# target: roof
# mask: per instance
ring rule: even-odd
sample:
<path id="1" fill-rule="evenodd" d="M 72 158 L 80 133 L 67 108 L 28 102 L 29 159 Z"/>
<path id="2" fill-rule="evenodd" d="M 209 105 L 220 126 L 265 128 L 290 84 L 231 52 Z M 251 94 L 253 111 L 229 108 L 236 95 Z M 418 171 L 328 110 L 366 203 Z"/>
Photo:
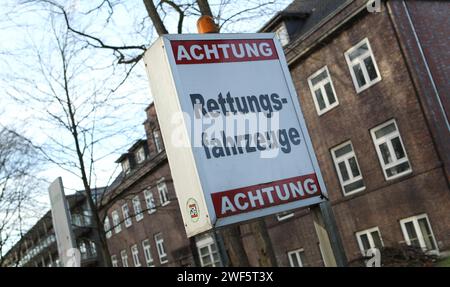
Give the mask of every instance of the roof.
<path id="1" fill-rule="evenodd" d="M 87 195 L 85 190 L 80 190 L 71 196 L 75 196 L 75 199 L 71 200 L 69 199 L 70 208 L 74 208 L 73 207 L 86 199 L 86 195 Z M 107 190 L 107 188 L 106 186 L 104 187 L 99 187 L 91 188 L 91 195 L 93 200 L 96 201 L 100 196 L 100 199 Z"/>
<path id="2" fill-rule="evenodd" d="M 120 172 L 119 174 L 108 187 L 106 191 L 107 192 L 108 192 L 115 189 L 116 187 L 120 185 L 125 176 L 124 172 Z"/>
<path id="3" fill-rule="evenodd" d="M 140 139 L 136 141 L 128 150 L 128 152 L 132 152 L 136 150 L 139 146 L 140 147 L 146 143 L 146 140 L 144 139 Z"/>
<path id="4" fill-rule="evenodd" d="M 273 25 L 276 22 L 287 17 L 292 17 L 292 15 L 298 15 L 297 17 L 303 18 L 304 21 L 299 29 L 295 33 L 292 40 L 308 33 L 310 30 L 335 11 L 342 5 L 347 2 L 351 2 L 353 0 L 295 0 L 283 10 L 273 17 L 262 29 L 264 31 L 268 31 Z"/>
<path id="5" fill-rule="evenodd" d="M 122 154 L 121 154 L 119 158 L 115 161 L 115 163 L 119 163 L 121 162 L 131 154 L 129 153 L 124 153 Z"/>
<path id="6" fill-rule="evenodd" d="M 154 101 L 152 101 L 144 110 L 146 111 L 152 107 L 153 105 L 154 107 Z"/>
<path id="7" fill-rule="evenodd" d="M 115 163 L 119 163 L 121 162 L 130 155 L 139 147 L 146 144 L 146 139 L 140 139 L 136 141 L 135 141 L 131 147 L 129 148 L 127 153 L 125 153 L 121 154 L 119 158 L 115 161 Z"/>

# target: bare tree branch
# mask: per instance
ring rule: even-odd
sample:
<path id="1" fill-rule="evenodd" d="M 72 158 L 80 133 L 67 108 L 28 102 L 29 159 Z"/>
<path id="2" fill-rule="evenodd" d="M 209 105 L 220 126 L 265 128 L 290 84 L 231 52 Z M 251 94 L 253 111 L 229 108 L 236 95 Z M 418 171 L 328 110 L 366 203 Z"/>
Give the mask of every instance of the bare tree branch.
<path id="1" fill-rule="evenodd" d="M 158 13 L 155 5 L 152 0 L 143 0 L 145 6 L 148 14 L 159 36 L 166 34 L 168 34 L 168 32 L 161 18 Z"/>
<path id="2" fill-rule="evenodd" d="M 161 5 L 164 3 L 168 4 L 170 6 L 179 14 L 179 18 L 178 22 L 177 29 L 178 34 L 181 34 L 183 29 L 183 23 L 185 15 L 183 10 L 180 7 L 180 6 L 172 1 L 168 0 L 161 0 L 160 5 Z"/>

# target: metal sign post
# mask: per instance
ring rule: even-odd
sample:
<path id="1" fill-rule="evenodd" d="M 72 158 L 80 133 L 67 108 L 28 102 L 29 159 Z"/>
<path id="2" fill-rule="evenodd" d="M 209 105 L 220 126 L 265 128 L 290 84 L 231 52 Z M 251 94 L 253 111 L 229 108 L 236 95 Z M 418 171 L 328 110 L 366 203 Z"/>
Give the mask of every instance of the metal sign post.
<path id="1" fill-rule="evenodd" d="M 326 201 L 318 205 L 310 207 L 313 214 L 314 225 L 319 242 L 320 251 L 321 251 L 325 267 L 343 267 L 347 266 L 347 260 L 339 234 L 331 206 L 329 201 Z"/>

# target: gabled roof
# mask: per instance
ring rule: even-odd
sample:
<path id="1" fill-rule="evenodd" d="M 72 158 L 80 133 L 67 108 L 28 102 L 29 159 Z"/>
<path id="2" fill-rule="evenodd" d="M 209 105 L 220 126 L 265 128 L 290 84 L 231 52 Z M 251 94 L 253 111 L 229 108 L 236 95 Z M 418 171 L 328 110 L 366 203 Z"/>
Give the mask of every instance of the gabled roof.
<path id="1" fill-rule="evenodd" d="M 307 33 L 318 24 L 334 12 L 341 6 L 345 3 L 353 1 L 354 0 L 294 0 L 287 8 L 280 12 L 267 23 L 260 31 L 270 31 L 269 28 L 273 28 L 275 22 L 275 25 L 281 20 L 287 17 L 293 17 L 293 15 L 297 15 L 296 17 L 304 18 L 304 21 L 296 32 L 293 36 L 291 40 L 298 38 Z"/>
<path id="2" fill-rule="evenodd" d="M 279 12 L 266 23 L 260 30 L 260 32 L 268 32 L 273 31 L 280 22 L 287 19 L 306 19 L 309 15 L 308 13 L 294 12 L 287 12 L 284 10 Z"/>
<path id="3" fill-rule="evenodd" d="M 122 162 L 126 157 L 127 159 L 130 153 L 124 153 L 122 154 L 121 154 L 119 158 L 115 161 L 115 163 L 119 163 Z"/>
<path id="4" fill-rule="evenodd" d="M 139 139 L 141 140 L 137 140 L 128 150 L 129 153 L 133 152 L 138 148 L 144 144 L 145 144 L 148 142 L 144 139 Z"/>
<path id="5" fill-rule="evenodd" d="M 139 147 L 146 144 L 148 142 L 144 139 L 140 139 L 136 141 L 135 142 L 130 148 L 129 148 L 127 153 L 125 153 L 121 154 L 119 158 L 115 161 L 115 163 L 119 163 L 130 155 Z"/>

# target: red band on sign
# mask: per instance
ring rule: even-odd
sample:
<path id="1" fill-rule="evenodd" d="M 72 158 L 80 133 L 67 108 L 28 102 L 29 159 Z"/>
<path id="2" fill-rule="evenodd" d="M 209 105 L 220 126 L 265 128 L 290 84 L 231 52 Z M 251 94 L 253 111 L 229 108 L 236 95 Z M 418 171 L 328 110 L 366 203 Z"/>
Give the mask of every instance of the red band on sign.
<path id="1" fill-rule="evenodd" d="M 315 173 L 307 175 L 280 180 L 269 183 L 256 185 L 220 192 L 214 193 L 211 195 L 217 218 L 221 218 L 279 205 L 295 201 L 298 201 L 313 197 L 320 196 L 321 192 Z"/>
<path id="2" fill-rule="evenodd" d="M 240 62 L 271 60 L 278 59 L 278 56 L 273 39 L 242 39 L 240 40 L 183 40 L 171 41 L 172 49 L 176 64 L 194 64 L 217 63 Z"/>

